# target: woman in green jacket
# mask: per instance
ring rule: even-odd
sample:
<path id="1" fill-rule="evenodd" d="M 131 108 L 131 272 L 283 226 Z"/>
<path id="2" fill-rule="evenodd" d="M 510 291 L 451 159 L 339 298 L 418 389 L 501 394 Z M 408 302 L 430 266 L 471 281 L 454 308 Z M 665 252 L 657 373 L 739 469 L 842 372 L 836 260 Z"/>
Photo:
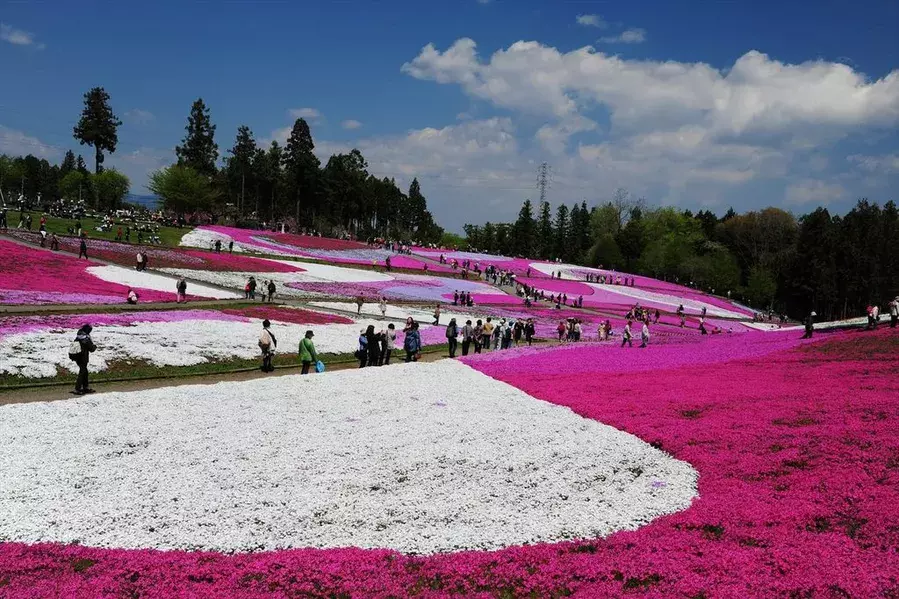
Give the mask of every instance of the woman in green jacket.
<path id="1" fill-rule="evenodd" d="M 314 344 L 312 340 L 314 334 L 312 330 L 307 330 L 304 337 L 299 344 L 299 356 L 302 363 L 302 375 L 309 374 L 310 366 L 318 360 Z"/>

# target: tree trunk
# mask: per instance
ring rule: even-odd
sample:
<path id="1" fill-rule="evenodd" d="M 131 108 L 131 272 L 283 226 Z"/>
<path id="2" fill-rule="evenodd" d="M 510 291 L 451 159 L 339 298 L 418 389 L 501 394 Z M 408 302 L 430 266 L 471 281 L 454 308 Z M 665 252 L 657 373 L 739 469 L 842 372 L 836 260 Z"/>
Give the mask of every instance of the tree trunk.
<path id="1" fill-rule="evenodd" d="M 102 170 L 102 166 L 101 165 L 103 161 L 103 157 L 101 148 L 95 145 L 95 174 L 99 174 Z"/>

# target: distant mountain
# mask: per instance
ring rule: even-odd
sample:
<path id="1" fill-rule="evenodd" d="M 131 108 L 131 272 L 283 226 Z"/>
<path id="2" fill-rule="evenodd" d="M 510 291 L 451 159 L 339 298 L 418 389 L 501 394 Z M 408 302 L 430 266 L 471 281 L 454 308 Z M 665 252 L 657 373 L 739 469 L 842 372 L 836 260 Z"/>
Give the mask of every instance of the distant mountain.
<path id="1" fill-rule="evenodd" d="M 142 206 L 152 210 L 156 209 L 159 205 L 160 199 L 158 196 L 152 195 L 128 194 L 125 198 L 125 202 Z"/>

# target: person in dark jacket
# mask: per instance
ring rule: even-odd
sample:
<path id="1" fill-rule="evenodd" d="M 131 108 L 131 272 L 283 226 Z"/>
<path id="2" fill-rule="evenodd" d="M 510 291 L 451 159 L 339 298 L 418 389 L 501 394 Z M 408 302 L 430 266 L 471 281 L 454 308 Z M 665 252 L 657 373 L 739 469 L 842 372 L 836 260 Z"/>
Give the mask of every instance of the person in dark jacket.
<path id="1" fill-rule="evenodd" d="M 378 366 L 379 364 L 381 352 L 381 347 L 379 335 L 376 333 L 374 325 L 369 325 L 366 330 L 365 336 L 366 338 L 367 366 Z"/>
<path id="2" fill-rule="evenodd" d="M 70 353 L 70 357 L 75 361 L 79 368 L 79 372 L 76 381 L 74 393 L 78 395 L 93 393 L 95 391 L 89 387 L 88 368 L 90 353 L 94 352 L 96 348 L 90 336 L 92 329 L 91 324 L 86 324 L 77 331 L 75 340 L 78 344 L 79 352 L 74 354 Z"/>
<path id="3" fill-rule="evenodd" d="M 814 318 L 816 314 L 813 310 L 807 317 L 805 321 L 805 333 L 801 339 L 812 338 L 813 334 L 814 326 Z"/>
<path id="4" fill-rule="evenodd" d="M 83 258 L 88 259 L 86 241 L 84 237 L 82 237 L 80 243 L 78 258 L 85 257 Z"/>
<path id="5" fill-rule="evenodd" d="M 456 348 L 458 343 L 457 339 L 459 331 L 455 318 L 452 318 L 446 328 L 446 336 L 449 348 L 449 358 L 455 358 Z"/>

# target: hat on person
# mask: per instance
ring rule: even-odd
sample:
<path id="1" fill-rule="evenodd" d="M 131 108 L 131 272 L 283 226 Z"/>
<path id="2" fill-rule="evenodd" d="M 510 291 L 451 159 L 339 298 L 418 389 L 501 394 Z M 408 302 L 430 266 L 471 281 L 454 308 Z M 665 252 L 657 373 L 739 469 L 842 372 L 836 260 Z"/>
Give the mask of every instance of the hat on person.
<path id="1" fill-rule="evenodd" d="M 314 336 L 314 332 L 311 330 L 307 330 L 305 333 L 305 337 L 312 337 Z"/>

